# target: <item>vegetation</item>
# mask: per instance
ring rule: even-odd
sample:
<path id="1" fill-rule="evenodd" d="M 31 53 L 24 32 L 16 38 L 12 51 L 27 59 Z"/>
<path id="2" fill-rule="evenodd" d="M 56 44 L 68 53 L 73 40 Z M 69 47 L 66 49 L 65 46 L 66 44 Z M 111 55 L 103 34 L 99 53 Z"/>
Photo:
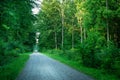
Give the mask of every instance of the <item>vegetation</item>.
<path id="1" fill-rule="evenodd" d="M 103 70 L 99 69 L 91 68 L 92 67 L 87 67 L 82 64 L 82 59 L 79 59 L 79 62 L 76 58 L 76 61 L 75 58 L 72 58 L 71 60 L 70 56 L 66 55 L 61 55 L 62 51 L 60 50 L 46 50 L 42 52 L 46 53 L 44 54 L 59 61 L 63 63 L 68 65 L 69 66 L 70 66 L 75 69 L 86 74 L 87 74 L 93 78 L 97 80 L 119 80 L 119 78 L 112 74 L 109 74 Z M 74 54 L 73 51 L 74 50 L 71 50 L 67 51 L 67 53 L 72 55 L 73 57 L 75 53 Z M 68 53 L 71 52 L 72 52 L 72 53 Z"/>
<path id="2" fill-rule="evenodd" d="M 0 79 L 3 80 L 14 80 L 23 66 L 25 62 L 28 58 L 28 55 L 19 55 L 19 54 L 32 51 L 32 47 L 34 43 L 34 39 L 35 31 L 34 33 L 35 27 L 34 29 L 33 24 L 36 18 L 35 17 L 32 12 L 32 9 L 35 4 L 34 5 L 34 1 L 30 0 L 0 0 Z"/>
<path id="3" fill-rule="evenodd" d="M 23 53 L 32 51 L 32 47 L 34 46 L 35 42 L 35 32 L 38 31 L 41 33 L 39 41 L 39 48 L 42 52 L 44 50 L 53 49 L 60 50 L 60 51 L 59 55 L 63 55 L 69 59 L 70 60 L 74 60 L 78 63 L 80 63 L 85 66 L 91 68 L 98 69 L 96 70 L 101 70 L 111 75 L 113 74 L 116 76 L 120 76 L 120 33 L 119 35 L 120 27 L 120 22 L 119 24 L 120 18 L 120 0 L 43 0 L 40 7 L 34 2 L 38 0 L 1 0 L 0 3 L 0 67 L 4 67 L 5 65 L 12 64 L 13 60 L 18 59 L 19 57 L 19 53 Z M 41 8 L 39 14 L 35 15 L 32 12 L 32 8 L 34 8 L 34 6 Z M 53 53 L 57 53 L 53 50 L 52 52 Z"/>
<path id="4" fill-rule="evenodd" d="M 24 66 L 26 61 L 28 60 L 29 56 L 29 55 L 27 52 L 26 54 L 22 54 L 18 56 L 20 57 L 12 58 L 11 62 L 10 62 L 7 64 L 3 66 L 0 66 L 0 79 L 3 80 L 15 80 L 18 75 Z M 10 57 L 9 60 L 11 59 Z"/>
<path id="5" fill-rule="evenodd" d="M 74 60 L 81 65 L 81 64 L 87 67 L 92 68 L 99 70 L 101 70 L 106 73 L 110 75 L 120 76 L 120 67 L 119 69 L 120 63 L 120 33 L 119 35 L 120 27 L 119 29 L 120 23 L 119 24 L 120 16 L 120 12 L 119 14 L 120 6 L 120 1 L 110 0 L 112 1 L 104 0 L 105 1 L 99 0 L 93 0 L 95 1 L 87 0 L 43 0 L 40 13 L 37 15 L 38 19 L 36 23 L 37 27 L 42 34 L 41 34 L 40 38 L 40 42 L 39 47 L 40 45 L 41 50 L 45 50 L 52 49 L 60 50 L 60 52 L 53 51 L 49 53 L 53 54 L 56 53 L 56 54 L 65 56 L 70 60 Z"/>

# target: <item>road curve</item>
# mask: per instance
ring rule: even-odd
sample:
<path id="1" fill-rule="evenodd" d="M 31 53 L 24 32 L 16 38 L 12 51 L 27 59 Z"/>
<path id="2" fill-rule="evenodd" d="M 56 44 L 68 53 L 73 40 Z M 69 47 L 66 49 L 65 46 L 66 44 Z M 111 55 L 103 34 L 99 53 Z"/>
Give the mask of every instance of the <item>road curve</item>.
<path id="1" fill-rule="evenodd" d="M 27 62 L 25 67 L 18 76 L 16 80 L 95 80 L 90 77 L 71 68 L 71 67 L 66 66 L 66 65 L 59 62 L 44 55 L 40 53 L 34 53 L 30 55 L 30 58 Z"/>

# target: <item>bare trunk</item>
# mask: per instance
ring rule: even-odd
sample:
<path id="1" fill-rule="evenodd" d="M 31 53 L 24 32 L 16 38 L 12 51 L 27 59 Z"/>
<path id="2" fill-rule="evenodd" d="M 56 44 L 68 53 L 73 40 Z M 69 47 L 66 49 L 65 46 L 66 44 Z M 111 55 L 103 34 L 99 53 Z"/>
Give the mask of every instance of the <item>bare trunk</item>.
<path id="1" fill-rule="evenodd" d="M 57 50 L 57 34 L 55 30 L 55 47 Z"/>
<path id="2" fill-rule="evenodd" d="M 109 27 L 108 21 L 107 19 L 107 41 L 109 42 L 110 39 L 109 34 L 109 28 L 108 25 Z"/>
<path id="3" fill-rule="evenodd" d="M 84 40 L 86 40 L 86 29 L 84 27 Z"/>
<path id="4" fill-rule="evenodd" d="M 61 10 L 62 22 L 62 50 L 64 47 L 64 11 L 63 7 L 62 8 L 61 6 Z M 63 3 L 62 3 L 62 6 L 65 4 Z"/>
<path id="5" fill-rule="evenodd" d="M 83 41 L 83 34 L 82 36 L 83 31 L 82 26 L 80 26 L 81 38 L 81 44 Z"/>
<path id="6" fill-rule="evenodd" d="M 83 33 L 82 35 L 83 32 L 82 25 L 80 21 L 80 19 L 78 19 L 78 22 L 80 26 L 80 31 L 81 43 L 83 42 Z"/>
<path id="7" fill-rule="evenodd" d="M 74 29 L 73 27 L 72 34 L 72 50 L 74 47 Z"/>
<path id="8" fill-rule="evenodd" d="M 62 8 L 62 50 L 64 46 L 64 44 L 63 46 L 64 42 L 64 10 Z"/>
<path id="9" fill-rule="evenodd" d="M 110 37 L 109 31 L 109 27 L 108 18 L 108 14 L 107 15 L 106 23 L 107 31 L 107 41 L 108 43 L 110 39 L 109 35 Z M 108 0 L 106 0 L 106 8 L 107 14 L 108 12 Z"/>

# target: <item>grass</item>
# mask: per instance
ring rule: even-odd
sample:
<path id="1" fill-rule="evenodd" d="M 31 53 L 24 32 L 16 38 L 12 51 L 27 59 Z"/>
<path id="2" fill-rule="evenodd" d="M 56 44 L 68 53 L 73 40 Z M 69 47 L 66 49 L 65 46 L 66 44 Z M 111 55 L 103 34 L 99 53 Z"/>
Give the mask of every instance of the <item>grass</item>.
<path id="1" fill-rule="evenodd" d="M 29 57 L 29 53 L 24 53 L 26 54 L 20 54 L 18 58 L 17 56 L 15 59 L 14 58 L 12 62 L 5 65 L 1 67 L 0 68 L 0 80 L 15 80 L 18 75 L 23 68 L 25 64 L 25 63 L 28 59 Z"/>
<path id="2" fill-rule="evenodd" d="M 96 80 L 120 80 L 120 79 L 118 79 L 115 75 L 109 74 L 105 72 L 102 70 L 92 68 L 86 67 L 76 61 L 70 60 L 68 58 L 64 56 L 62 56 L 57 53 L 55 54 L 56 53 L 52 54 L 49 54 L 49 52 L 45 52 L 45 56 L 46 55 L 59 61 L 65 64 L 66 64 L 71 67 L 77 70 L 86 74 L 90 76 Z"/>

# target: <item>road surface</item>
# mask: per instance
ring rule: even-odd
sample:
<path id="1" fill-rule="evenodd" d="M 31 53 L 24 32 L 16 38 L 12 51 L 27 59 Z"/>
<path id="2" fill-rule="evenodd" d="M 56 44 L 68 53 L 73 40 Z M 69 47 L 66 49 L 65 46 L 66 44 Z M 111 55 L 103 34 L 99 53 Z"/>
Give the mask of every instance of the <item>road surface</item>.
<path id="1" fill-rule="evenodd" d="M 59 62 L 44 55 L 40 53 L 34 53 L 32 54 L 31 54 L 29 59 L 26 64 L 25 67 L 18 76 L 16 80 L 93 80 L 92 78 L 86 75 L 75 70 L 70 67 L 69 67 L 66 65 Z"/>

